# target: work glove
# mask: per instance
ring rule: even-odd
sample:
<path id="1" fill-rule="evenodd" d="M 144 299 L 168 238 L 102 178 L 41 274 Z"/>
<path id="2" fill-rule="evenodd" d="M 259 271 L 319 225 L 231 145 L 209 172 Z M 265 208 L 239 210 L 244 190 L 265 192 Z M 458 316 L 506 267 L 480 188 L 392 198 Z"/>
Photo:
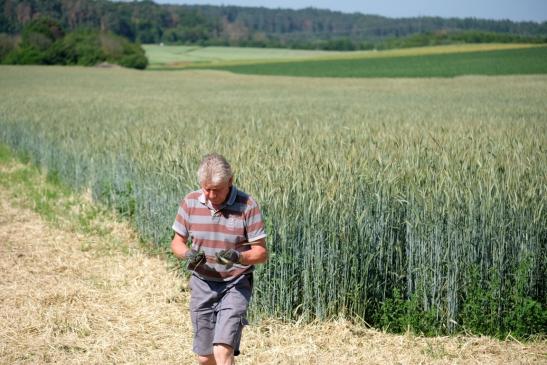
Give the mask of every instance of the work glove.
<path id="1" fill-rule="evenodd" d="M 184 258 L 188 263 L 188 267 L 193 267 L 198 266 L 201 262 L 205 260 L 205 254 L 202 250 L 198 251 L 194 250 L 188 250 L 185 255 Z"/>
<path id="2" fill-rule="evenodd" d="M 239 264 L 240 262 L 240 252 L 237 251 L 233 249 L 228 249 L 230 250 L 223 250 L 219 252 L 216 253 L 217 261 L 218 263 L 226 265 Z"/>

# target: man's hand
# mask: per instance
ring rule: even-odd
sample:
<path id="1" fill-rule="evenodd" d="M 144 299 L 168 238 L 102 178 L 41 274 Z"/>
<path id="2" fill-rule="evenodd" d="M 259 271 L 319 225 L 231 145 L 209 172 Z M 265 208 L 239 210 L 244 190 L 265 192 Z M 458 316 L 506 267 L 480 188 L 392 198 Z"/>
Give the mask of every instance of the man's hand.
<path id="1" fill-rule="evenodd" d="M 205 255 L 203 251 L 202 250 L 198 251 L 194 250 L 188 250 L 183 258 L 188 261 L 188 266 L 194 266 L 194 267 L 200 264 L 201 262 L 205 260 Z"/>
<path id="2" fill-rule="evenodd" d="M 237 251 L 233 249 L 228 249 L 230 250 L 223 250 L 217 253 L 216 252 L 217 262 L 226 265 L 239 264 L 241 255 L 240 252 Z"/>

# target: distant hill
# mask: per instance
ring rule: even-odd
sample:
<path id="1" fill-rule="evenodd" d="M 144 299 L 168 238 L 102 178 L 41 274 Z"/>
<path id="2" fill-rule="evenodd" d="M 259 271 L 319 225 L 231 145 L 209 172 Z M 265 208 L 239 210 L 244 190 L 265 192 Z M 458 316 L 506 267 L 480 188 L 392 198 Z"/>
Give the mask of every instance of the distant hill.
<path id="1" fill-rule="evenodd" d="M 318 49 L 338 49 L 342 50 L 397 47 L 464 42 L 547 42 L 547 22 L 515 22 L 507 20 L 490 20 L 471 18 L 462 19 L 433 17 L 393 18 L 355 13 L 351 14 L 312 8 L 297 10 L 256 7 L 177 5 L 161 5 L 149 0 L 128 2 L 115 2 L 103 0 L 0 0 L 0 33 L 18 34 L 26 23 L 41 16 L 47 16 L 56 20 L 68 31 L 81 27 L 85 27 L 109 31 L 141 43 L 168 43 L 233 46 L 278 47 Z"/>

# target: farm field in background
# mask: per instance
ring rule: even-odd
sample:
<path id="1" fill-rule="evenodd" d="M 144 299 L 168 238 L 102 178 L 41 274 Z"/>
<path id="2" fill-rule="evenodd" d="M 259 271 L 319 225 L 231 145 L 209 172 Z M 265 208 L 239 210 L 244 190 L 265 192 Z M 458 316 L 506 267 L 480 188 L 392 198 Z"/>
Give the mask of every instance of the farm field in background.
<path id="1" fill-rule="evenodd" d="M 210 47 L 176 46 L 143 45 L 150 62 L 150 70 L 175 70 L 183 68 L 216 68 L 233 67 L 236 72 L 240 70 L 244 73 L 254 67 L 259 67 L 258 71 L 262 73 L 273 72 L 268 70 L 279 69 L 278 74 L 287 74 L 287 68 L 295 68 L 288 65 L 295 63 L 297 68 L 299 64 L 310 65 L 306 62 L 320 62 L 330 69 L 329 75 L 336 71 L 338 67 L 338 62 L 347 63 L 353 66 L 360 66 L 357 62 L 372 59 L 381 59 L 376 63 L 393 62 L 392 57 L 404 57 L 427 56 L 465 53 L 525 49 L 533 48 L 538 46 L 527 44 L 464 44 L 429 47 L 424 47 L 378 51 L 354 51 L 350 52 L 274 49 L 231 47 Z M 402 65 L 405 61 L 394 61 Z M 315 73 L 310 76 L 323 76 Z M 432 59 L 429 63 L 437 61 Z M 264 72 L 260 67 L 264 67 Z"/>
<path id="2" fill-rule="evenodd" d="M 378 327 L 400 332 L 410 328 L 427 335 L 463 331 L 503 336 L 510 332 L 517 337 L 544 332 L 547 297 L 546 217 L 547 75 L 493 77 L 473 76 L 448 79 L 346 79 L 245 76 L 220 71 L 142 72 L 120 69 L 93 69 L 58 67 L 1 67 L 0 75 L 0 140 L 18 151 L 25 158 L 43 167 L 52 179 L 60 179 L 77 189 L 90 190 L 94 198 L 106 202 L 128 218 L 145 238 L 161 245 L 168 245 L 178 202 L 186 192 L 197 188 L 195 171 L 202 155 L 213 150 L 226 155 L 236 169 L 236 184 L 255 197 L 263 209 L 269 234 L 270 262 L 259 269 L 252 315 L 305 320 L 332 318 L 339 315 L 366 321 Z"/>
<path id="3" fill-rule="evenodd" d="M 446 53 L 381 57 L 345 58 L 322 60 L 301 60 L 290 62 L 250 63 L 243 65 L 221 65 L 201 66 L 207 68 L 220 69 L 243 74 L 293 76 L 318 77 L 451 77 L 465 75 L 506 75 L 529 74 L 547 74 L 547 47 L 531 47 L 527 48 L 468 52 Z"/>

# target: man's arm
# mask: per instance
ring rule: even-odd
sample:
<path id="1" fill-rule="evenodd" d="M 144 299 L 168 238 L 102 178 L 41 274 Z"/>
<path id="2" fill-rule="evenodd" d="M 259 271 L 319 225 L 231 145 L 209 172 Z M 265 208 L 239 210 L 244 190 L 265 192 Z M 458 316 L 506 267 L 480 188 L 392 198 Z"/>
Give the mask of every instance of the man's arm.
<path id="1" fill-rule="evenodd" d="M 172 241 L 171 245 L 172 251 L 175 256 L 180 259 L 184 259 L 185 258 L 188 251 L 189 250 L 186 244 L 187 243 L 187 239 L 179 234 L 175 232 L 175 235 Z"/>
<path id="2" fill-rule="evenodd" d="M 268 258 L 268 253 L 266 245 L 266 240 L 263 238 L 252 242 L 251 249 L 246 251 L 242 252 L 240 256 L 240 263 L 244 265 L 251 265 L 265 263 Z"/>

